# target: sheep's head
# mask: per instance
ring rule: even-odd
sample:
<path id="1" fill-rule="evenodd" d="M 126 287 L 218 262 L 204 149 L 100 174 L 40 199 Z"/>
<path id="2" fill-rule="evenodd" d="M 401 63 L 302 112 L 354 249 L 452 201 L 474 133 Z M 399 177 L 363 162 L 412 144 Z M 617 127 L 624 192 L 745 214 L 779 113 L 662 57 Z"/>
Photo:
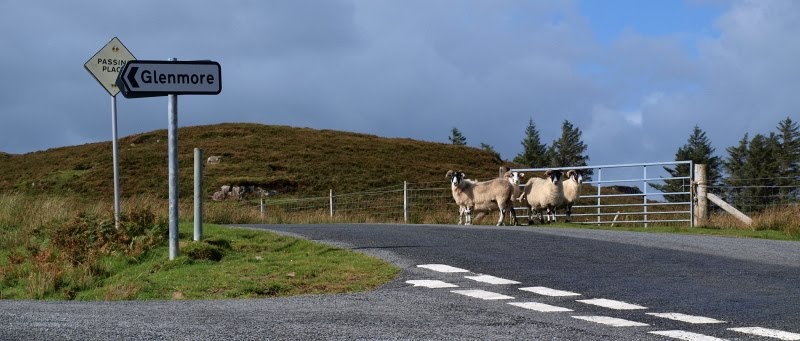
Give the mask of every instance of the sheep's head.
<path id="1" fill-rule="evenodd" d="M 465 174 L 459 171 L 455 171 L 449 170 L 446 175 L 446 177 L 450 179 L 452 185 L 457 185 L 461 183 L 465 176 Z"/>
<path id="2" fill-rule="evenodd" d="M 579 184 L 583 184 L 582 183 L 583 180 L 581 172 L 574 170 L 569 170 L 566 174 L 566 178 L 569 179 L 571 179 L 575 181 Z"/>
<path id="3" fill-rule="evenodd" d="M 560 170 L 548 170 L 544 173 L 550 181 L 554 184 L 558 184 L 558 183 L 561 179 L 562 173 Z"/>
<path id="4" fill-rule="evenodd" d="M 522 178 L 524 177 L 525 173 L 523 173 L 515 171 L 507 171 L 504 176 L 511 184 L 515 185 L 519 185 L 521 181 Z"/>

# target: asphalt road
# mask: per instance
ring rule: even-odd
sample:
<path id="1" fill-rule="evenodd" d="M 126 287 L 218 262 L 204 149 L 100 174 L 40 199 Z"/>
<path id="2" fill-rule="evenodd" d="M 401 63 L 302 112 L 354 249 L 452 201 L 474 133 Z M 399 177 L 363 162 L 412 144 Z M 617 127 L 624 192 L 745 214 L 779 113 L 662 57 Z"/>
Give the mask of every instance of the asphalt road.
<path id="1" fill-rule="evenodd" d="M 251 225 L 246 227 L 287 233 L 375 255 L 402 267 L 400 278 L 371 293 L 248 300 L 126 302 L 68 302 L 0 301 L 0 339 L 432 339 L 670 340 L 653 332 L 683 332 L 682 337 L 712 337 L 722 339 L 773 339 L 740 332 L 733 328 L 758 327 L 774 336 L 800 338 L 800 243 L 747 239 L 534 227 L 468 227 L 433 225 Z M 578 296 L 548 296 L 519 289 L 530 287 L 542 287 L 572 292 Z M 619 310 L 580 301 L 605 299 L 637 309 Z M 464 273 L 446 273 L 419 266 L 438 263 L 469 271 Z M 419 280 L 433 280 L 459 287 L 431 288 L 411 285 Z M 616 327 L 597 322 L 597 317 L 632 322 L 638 326 Z M 690 323 L 652 314 L 677 313 L 705 323 Z M 520 303 L 555 308 L 568 311 L 546 312 L 519 307 Z M 476 293 L 469 289 L 501 295 L 496 301 L 468 296 Z M 491 284 L 478 280 L 511 280 L 515 284 Z"/>

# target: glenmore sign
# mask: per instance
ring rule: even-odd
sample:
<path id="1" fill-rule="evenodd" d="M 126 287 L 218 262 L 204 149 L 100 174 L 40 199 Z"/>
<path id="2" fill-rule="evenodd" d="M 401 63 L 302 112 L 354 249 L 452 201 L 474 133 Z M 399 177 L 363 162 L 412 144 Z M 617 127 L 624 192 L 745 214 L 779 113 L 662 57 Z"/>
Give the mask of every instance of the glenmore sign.
<path id="1" fill-rule="evenodd" d="M 214 61 L 170 61 L 136 60 L 125 64 L 116 81 L 118 87 L 126 98 L 132 98 L 174 95 L 215 95 L 221 93 L 221 69 L 220 64 Z"/>

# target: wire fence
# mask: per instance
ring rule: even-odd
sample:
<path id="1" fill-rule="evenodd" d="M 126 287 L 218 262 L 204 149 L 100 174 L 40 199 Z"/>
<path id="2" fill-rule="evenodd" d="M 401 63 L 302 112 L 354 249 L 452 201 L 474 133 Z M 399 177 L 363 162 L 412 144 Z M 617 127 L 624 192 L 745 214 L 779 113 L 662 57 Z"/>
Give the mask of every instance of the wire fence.
<path id="1" fill-rule="evenodd" d="M 715 194 L 744 213 L 749 214 L 759 213 L 771 207 L 776 207 L 792 205 L 797 205 L 800 201 L 800 177 L 765 177 L 763 178 L 737 179 L 727 179 L 708 185 L 708 191 Z"/>
<path id="2" fill-rule="evenodd" d="M 333 218 L 340 217 L 344 220 L 370 222 L 402 222 L 421 223 L 426 222 L 441 223 L 447 213 L 457 212 L 457 207 L 453 201 L 450 189 L 446 182 L 420 182 L 416 183 L 407 182 L 401 184 L 372 189 L 367 191 L 340 194 L 330 191 L 328 196 L 306 198 L 282 199 L 262 198 L 257 205 L 263 218 L 272 215 L 302 215 Z"/>
<path id="3" fill-rule="evenodd" d="M 453 224 L 458 221 L 458 207 L 453 200 L 449 182 L 408 182 L 359 192 L 338 194 L 333 191 L 317 197 L 297 198 L 264 197 L 243 206 L 259 211 L 262 219 L 279 218 L 277 222 L 296 222 L 298 217 L 303 221 L 327 221 L 385 223 L 422 223 Z M 623 224 L 644 226 L 648 224 L 688 226 L 692 224 L 693 210 L 692 174 L 670 177 L 654 175 L 654 169 L 662 164 L 642 164 L 631 166 L 620 167 L 603 166 L 594 168 L 594 180 L 584 182 L 581 197 L 573 208 L 572 220 L 577 223 L 605 225 Z M 709 191 L 716 194 L 746 214 L 753 214 L 774 206 L 797 205 L 800 200 L 800 178 L 764 178 L 728 180 L 707 186 Z M 684 182 L 683 189 L 675 192 L 663 193 L 647 188 L 653 183 L 662 182 L 666 180 L 680 180 Z M 529 211 L 517 202 L 515 209 L 519 222 L 526 224 Z M 630 167 L 633 172 L 623 173 L 611 173 Z M 559 209 L 558 214 L 563 220 L 564 211 Z M 483 222 L 494 222 L 486 217 Z"/>

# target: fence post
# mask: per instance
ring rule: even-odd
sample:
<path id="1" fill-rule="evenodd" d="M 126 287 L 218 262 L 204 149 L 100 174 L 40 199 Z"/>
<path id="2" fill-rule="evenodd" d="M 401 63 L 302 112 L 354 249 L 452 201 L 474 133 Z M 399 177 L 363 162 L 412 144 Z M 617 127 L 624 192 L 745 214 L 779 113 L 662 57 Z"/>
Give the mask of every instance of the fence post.
<path id="1" fill-rule="evenodd" d="M 404 223 L 408 223 L 408 182 L 404 180 L 403 187 L 403 207 Z"/>
<path id="2" fill-rule="evenodd" d="M 695 178 L 695 184 L 697 189 L 696 196 L 697 199 L 695 213 L 693 220 L 695 226 L 702 226 L 708 218 L 708 214 L 707 207 L 708 203 L 707 194 L 707 166 L 704 164 L 694 164 Z"/>
<path id="3" fill-rule="evenodd" d="M 648 217 L 647 188 L 647 181 L 646 183 L 647 175 L 647 166 L 643 166 L 643 180 L 644 178 L 643 185 L 643 210 L 644 214 L 643 216 L 644 224 L 644 228 L 648 228 Z"/>
<path id="4" fill-rule="evenodd" d="M 597 226 L 601 226 L 601 198 L 602 176 L 602 168 L 598 168 L 597 192 Z"/>
<path id="5" fill-rule="evenodd" d="M 193 241 L 200 241 L 202 238 L 203 207 L 203 160 L 203 149 L 198 148 L 194 148 L 194 235 Z"/>
<path id="6" fill-rule="evenodd" d="M 329 194 L 329 203 L 330 213 L 330 217 L 333 217 L 334 215 L 334 202 L 333 191 L 334 190 L 330 189 Z"/>
<path id="7" fill-rule="evenodd" d="M 261 219 L 264 219 L 265 215 L 265 201 L 262 193 L 260 200 L 260 215 Z"/>

